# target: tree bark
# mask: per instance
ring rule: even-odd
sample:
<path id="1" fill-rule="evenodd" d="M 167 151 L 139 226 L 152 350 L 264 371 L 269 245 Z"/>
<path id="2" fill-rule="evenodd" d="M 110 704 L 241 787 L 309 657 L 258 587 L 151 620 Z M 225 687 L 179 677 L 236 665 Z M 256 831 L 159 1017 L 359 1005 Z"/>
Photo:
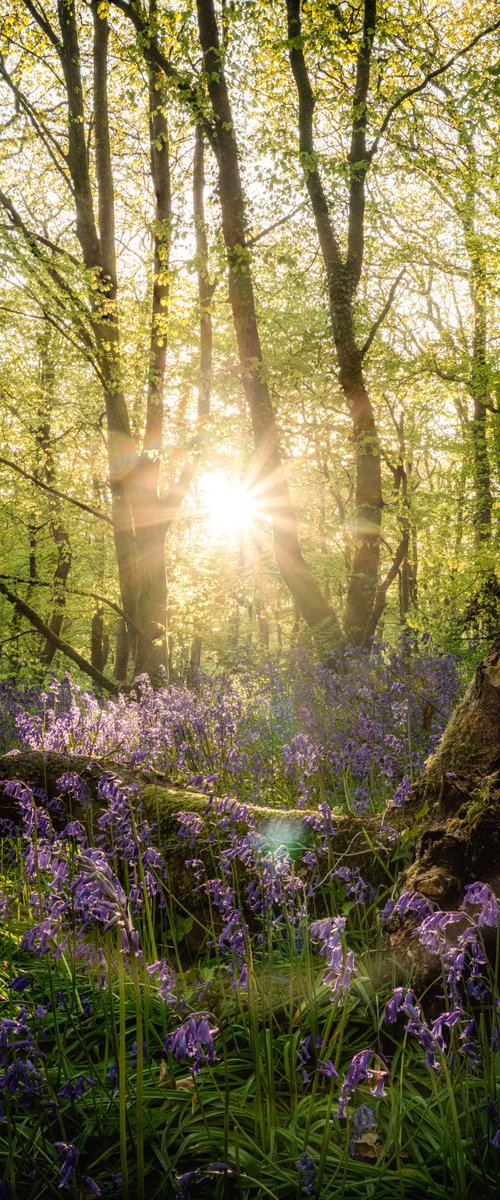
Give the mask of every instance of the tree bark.
<path id="1" fill-rule="evenodd" d="M 196 898 L 193 893 L 193 873 L 185 867 L 186 845 L 179 840 L 178 811 L 183 810 L 205 816 L 204 828 L 196 850 L 207 863 L 213 861 L 213 829 L 218 817 L 207 805 L 207 795 L 146 776 L 141 771 L 105 760 L 101 765 L 93 758 L 90 764 L 88 758 L 51 752 L 22 750 L 0 756 L 0 816 L 12 820 L 17 814 L 16 798 L 2 794 L 2 781 L 18 780 L 44 790 L 50 799 L 56 794 L 58 778 L 69 771 L 83 776 L 90 788 L 94 808 L 100 807 L 97 800 L 97 785 L 100 776 L 106 771 L 126 785 L 140 786 L 142 815 L 155 826 L 155 842 L 167 861 L 174 899 L 182 902 L 192 911 Z M 332 847 L 335 863 L 346 862 L 351 866 L 358 866 L 367 881 L 376 884 L 386 877 L 382 863 L 391 840 L 375 818 L 366 819 L 334 811 L 335 837 Z M 269 808 L 249 803 L 245 805 L 247 817 L 239 823 L 242 833 L 253 822 L 264 835 L 268 834 L 270 848 L 280 843 L 283 838 L 305 849 L 314 842 L 314 836 L 303 817 L 313 815 L 313 810 Z M 219 827 L 217 845 L 222 846 L 231 836 Z M 317 836 L 316 845 L 319 859 L 332 868 L 332 860 L 323 857 L 318 844 L 321 838 Z M 73 800 L 63 797 L 63 803 L 68 803 L 69 815 L 75 816 Z M 80 819 L 86 818 L 82 810 Z"/>
<path id="2" fill-rule="evenodd" d="M 91 634 L 90 638 L 91 648 L 91 663 L 93 667 L 102 673 L 105 665 L 104 644 L 104 619 L 103 608 L 99 605 L 94 612 L 91 621 Z"/>
<path id="3" fill-rule="evenodd" d="M 464 697 L 452 716 L 436 751 L 428 761 L 409 804 L 397 814 L 397 810 L 389 810 L 387 819 L 408 825 L 416 824 L 421 830 L 415 860 L 407 875 L 407 885 L 421 892 L 444 907 L 453 907 L 460 901 L 465 884 L 478 880 L 490 882 L 497 891 L 500 847 L 500 637 L 498 637 L 477 669 Z"/>
<path id="4" fill-rule="evenodd" d="M 213 343 L 213 336 L 211 307 L 215 286 L 209 275 L 208 241 L 205 217 L 204 196 L 204 158 L 205 152 L 202 128 L 197 124 L 195 131 L 195 148 L 193 168 L 193 212 L 195 231 L 199 309 L 200 353 L 198 395 L 198 419 L 201 423 L 209 416 L 211 401 Z"/>
<path id="5" fill-rule="evenodd" d="M 473 414 L 469 425 L 472 450 L 472 468 L 474 487 L 473 527 L 476 549 L 480 549 L 491 540 L 493 502 L 487 436 L 487 412 L 491 397 L 491 381 L 487 355 L 487 294 L 486 255 L 482 240 L 477 231 L 476 212 L 476 196 L 479 183 L 477 157 L 473 137 L 458 113 L 456 115 L 461 135 L 466 144 L 466 191 L 463 204 L 456 205 L 462 221 L 466 249 L 469 261 L 469 287 L 473 312 L 473 325 L 470 370 L 468 389 L 473 405 Z M 455 107 L 451 99 L 452 112 Z"/>
<path id="6" fill-rule="evenodd" d="M 40 390 L 39 419 L 36 434 L 36 439 L 41 458 L 40 468 L 49 487 L 53 487 L 55 479 L 55 471 L 51 440 L 51 420 L 52 410 L 55 404 L 55 370 L 48 323 L 39 340 L 40 362 Z M 47 623 L 52 632 L 58 637 L 61 633 L 66 602 L 66 587 L 72 561 L 72 553 L 70 539 L 64 522 L 60 497 L 56 495 L 55 490 L 49 494 L 50 529 L 56 552 L 56 564 L 53 576 L 53 603 L 52 612 Z M 52 664 L 56 651 L 55 642 L 46 641 L 42 659 L 47 667 Z"/>

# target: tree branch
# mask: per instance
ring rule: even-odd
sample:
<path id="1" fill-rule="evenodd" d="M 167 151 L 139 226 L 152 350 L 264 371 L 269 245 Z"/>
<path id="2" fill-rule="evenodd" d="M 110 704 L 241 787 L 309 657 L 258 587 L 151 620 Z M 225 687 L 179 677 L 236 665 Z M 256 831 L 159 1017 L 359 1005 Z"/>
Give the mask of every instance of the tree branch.
<path id="1" fill-rule="evenodd" d="M 98 670 L 76 650 L 52 631 L 48 625 L 40 618 L 33 608 L 9 589 L 0 579 L 0 591 L 19 615 L 25 617 L 36 630 L 49 642 L 53 645 L 72 661 L 101 688 L 114 695 L 118 692 L 118 685 L 114 683 Z"/>
<path id="2" fill-rule="evenodd" d="M 87 316 L 87 311 L 78 296 L 53 264 L 44 257 L 38 243 L 45 245 L 52 251 L 64 253 L 76 266 L 80 266 L 73 256 L 58 248 L 47 239 L 35 233 L 28 228 L 9 197 L 0 189 L 0 204 L 8 213 L 12 227 L 21 233 L 32 254 L 45 269 L 52 282 L 61 294 L 71 301 L 73 305 Z M 82 318 L 75 310 L 72 314 L 73 323 L 78 329 L 83 344 L 92 352 L 93 348 L 92 340 Z M 60 307 L 61 303 L 60 296 L 55 301 Z"/>
<path id="3" fill-rule="evenodd" d="M 376 335 L 379 329 L 386 317 L 393 303 L 397 289 L 406 271 L 406 267 L 403 268 L 391 286 L 386 303 L 380 313 L 370 330 L 368 335 L 364 343 L 361 348 L 360 354 L 362 360 L 371 346 Z"/>
<path id="4" fill-rule="evenodd" d="M 22 468 L 12 461 L 0 456 L 0 463 L 10 469 L 18 473 L 24 478 L 50 494 L 62 499 L 85 512 L 103 521 L 113 527 L 113 521 L 108 515 L 77 499 L 42 481 Z"/>
<path id="5" fill-rule="evenodd" d="M 306 203 L 307 202 L 303 201 L 295 206 L 290 212 L 286 214 L 255 234 L 247 238 L 247 245 L 252 246 L 276 229 L 284 225 L 295 215 L 305 207 Z"/>
<path id="6" fill-rule="evenodd" d="M 23 0 L 24 5 L 28 10 L 35 21 L 55 48 L 60 58 L 61 58 L 63 50 L 61 41 L 45 16 L 41 14 L 30 0 Z"/>
<path id="7" fill-rule="evenodd" d="M 8 213 L 10 217 L 12 225 L 20 230 L 23 234 L 27 241 L 45 246 L 53 252 L 63 256 L 75 266 L 79 267 L 79 262 L 70 252 L 58 246 L 47 237 L 41 234 L 36 233 L 28 228 L 11 200 L 3 191 L 0 191 L 0 202 L 2 206 Z"/>
<path id="8" fill-rule="evenodd" d="M 189 490 L 197 471 L 200 455 L 195 451 L 192 457 L 183 467 L 177 480 L 171 485 L 166 494 L 162 499 L 162 508 L 165 513 L 166 526 L 170 526 L 177 517 L 178 512 Z"/>
<path id="9" fill-rule="evenodd" d="M 67 587 L 67 594 L 91 599 L 110 608 L 117 615 L 122 619 L 136 632 L 138 632 L 137 628 L 124 611 L 117 603 L 98 593 L 81 589 Z M 0 573 L 0 579 L 8 580 L 13 583 L 25 585 L 29 587 L 35 586 L 45 588 L 52 588 L 52 583 L 44 580 L 30 578 L 26 579 L 21 576 L 12 575 L 4 573 Z"/>
<path id="10" fill-rule="evenodd" d="M 44 145 L 51 160 L 56 169 L 71 192 L 71 181 L 61 164 L 60 158 L 67 165 L 67 158 L 57 140 L 50 132 L 42 119 L 14 82 L 5 65 L 3 55 L 0 53 L 0 74 L 5 81 L 15 97 L 16 106 L 24 110 L 37 135 Z M 55 154 L 53 146 L 57 152 Z"/>
<path id="11" fill-rule="evenodd" d="M 174 86 L 180 99 L 188 104 L 196 124 L 200 126 L 206 139 L 217 157 L 218 147 L 214 125 L 204 116 L 201 104 L 201 98 L 197 90 L 188 79 L 177 70 L 160 48 L 156 37 L 152 36 L 150 26 L 146 15 L 138 3 L 133 3 L 129 0 L 111 0 L 112 5 L 130 19 L 136 30 L 148 43 L 148 58 L 162 70 L 166 77 Z"/>
<path id="12" fill-rule="evenodd" d="M 446 62 L 428 73 L 420 83 L 402 92 L 390 106 L 369 150 L 368 155 L 371 163 L 381 139 L 386 131 L 395 112 L 406 100 L 421 92 L 435 79 L 445 73 L 455 62 L 466 54 L 478 44 L 484 37 L 500 28 L 500 19 L 479 32 L 471 41 L 447 59 Z"/>
<path id="13" fill-rule="evenodd" d="M 408 533 L 404 533 L 394 555 L 393 561 L 384 579 L 378 586 L 375 598 L 373 609 L 365 633 L 365 644 L 370 645 L 383 612 L 387 601 L 387 594 L 391 585 L 397 576 L 400 567 L 408 551 L 409 540 Z"/>

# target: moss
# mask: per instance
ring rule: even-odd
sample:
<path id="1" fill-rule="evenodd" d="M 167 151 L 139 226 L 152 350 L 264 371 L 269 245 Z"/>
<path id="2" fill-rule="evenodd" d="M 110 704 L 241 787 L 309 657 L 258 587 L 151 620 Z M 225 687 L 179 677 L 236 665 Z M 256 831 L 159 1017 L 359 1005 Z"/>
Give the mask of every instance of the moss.
<path id="1" fill-rule="evenodd" d="M 185 864 L 185 858 L 200 858 L 206 866 L 215 861 L 216 852 L 228 845 L 230 834 L 221 815 L 207 809 L 207 797 L 198 793 L 150 784 L 144 786 L 142 793 L 142 811 L 145 818 L 155 826 L 154 841 L 162 853 L 169 868 L 174 894 L 182 903 L 193 898 L 193 873 Z M 292 858 L 298 858 L 310 847 L 314 847 L 327 870 L 331 869 L 341 861 L 352 867 L 359 867 L 364 878 L 376 885 L 387 876 L 385 865 L 389 857 L 387 844 L 380 832 L 380 823 L 374 818 L 363 820 L 336 810 L 332 811 L 335 833 L 331 843 L 334 860 L 321 853 L 321 837 L 304 823 L 305 811 L 298 809 L 279 809 L 247 804 L 248 820 L 231 823 L 231 830 L 242 836 L 247 832 L 250 819 L 260 833 L 264 835 L 266 845 L 272 850 L 285 845 Z M 204 818 L 193 848 L 189 849 L 189 840 L 180 840 L 178 812 L 186 811 Z"/>
<path id="2" fill-rule="evenodd" d="M 20 779 L 46 789 L 49 796 L 53 796 L 60 776 L 69 770 L 85 776 L 94 798 L 93 817 L 100 808 L 95 799 L 98 780 L 103 770 L 115 775 L 127 786 L 138 786 L 142 814 L 155 828 L 154 841 L 167 863 L 173 900 L 178 902 L 181 911 L 199 911 L 202 904 L 191 869 L 185 866 L 185 858 L 200 858 L 209 870 L 217 852 L 229 844 L 230 831 L 222 815 L 210 811 L 207 798 L 204 794 L 162 782 L 152 782 L 133 769 L 107 762 L 88 767 L 88 760 L 81 757 L 31 751 L 0 757 L 0 779 Z M 338 810 L 332 810 L 335 836 L 331 843 L 332 853 L 329 858 L 321 853 L 321 835 L 313 832 L 304 822 L 305 812 L 300 809 L 282 809 L 246 804 L 249 821 L 231 822 L 231 829 L 242 836 L 247 832 L 250 819 L 264 836 L 270 850 L 284 844 L 293 858 L 299 858 L 310 845 L 315 847 L 327 873 L 342 861 L 350 867 L 358 867 L 366 880 L 376 885 L 387 876 L 387 864 L 390 854 L 386 841 L 380 832 L 380 821 L 375 818 L 364 819 Z M 204 818 L 194 846 L 179 837 L 179 822 L 177 813 L 187 811 Z M 13 801 L 5 796 L 0 815 L 13 816 Z"/>

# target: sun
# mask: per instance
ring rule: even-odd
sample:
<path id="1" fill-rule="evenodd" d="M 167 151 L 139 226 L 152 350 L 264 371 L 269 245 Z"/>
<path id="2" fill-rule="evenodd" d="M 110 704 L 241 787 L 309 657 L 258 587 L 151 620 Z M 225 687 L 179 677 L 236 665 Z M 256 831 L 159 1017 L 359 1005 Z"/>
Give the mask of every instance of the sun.
<path id="1" fill-rule="evenodd" d="M 247 533 L 258 512 L 257 497 L 241 483 L 225 471 L 215 471 L 206 474 L 199 480 L 198 489 L 201 513 L 209 537 L 214 541 L 228 541 L 235 540 L 242 534 Z"/>

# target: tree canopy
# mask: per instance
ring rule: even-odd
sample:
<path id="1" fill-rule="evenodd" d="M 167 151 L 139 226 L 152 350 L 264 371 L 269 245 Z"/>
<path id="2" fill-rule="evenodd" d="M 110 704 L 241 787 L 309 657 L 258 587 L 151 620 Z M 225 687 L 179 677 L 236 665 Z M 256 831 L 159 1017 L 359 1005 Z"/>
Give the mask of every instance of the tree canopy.
<path id="1" fill-rule="evenodd" d="M 432 631 L 448 649 L 495 632 L 499 611 L 500 372 L 498 354 L 500 20 L 494 0 L 449 4 L 402 0 L 236 0 L 232 1 L 12 0 L 1 24 L 0 337 L 1 498 L 4 533 L 0 578 L 2 673 L 17 673 L 28 659 L 42 670 L 67 657 L 111 691 L 139 673 L 193 675 L 201 663 L 283 651 L 303 639 L 327 662 L 344 643 L 366 646 L 404 630 Z"/>

